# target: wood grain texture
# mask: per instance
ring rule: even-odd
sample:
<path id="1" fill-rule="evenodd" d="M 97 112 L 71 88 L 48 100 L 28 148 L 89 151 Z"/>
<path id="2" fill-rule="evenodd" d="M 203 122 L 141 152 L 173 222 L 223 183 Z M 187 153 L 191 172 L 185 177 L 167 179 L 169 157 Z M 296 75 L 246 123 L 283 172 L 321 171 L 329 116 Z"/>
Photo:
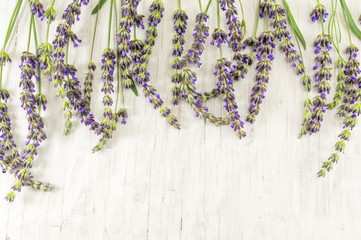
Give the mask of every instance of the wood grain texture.
<path id="1" fill-rule="evenodd" d="M 36 192 L 26 189 L 11 205 L 0 199 L 0 240 L 97 240 L 101 239 L 158 240 L 214 240 L 230 240 L 349 239 L 361 239 L 361 174 L 361 151 L 360 147 L 361 131 L 357 127 L 344 155 L 331 174 L 322 180 L 315 175 L 325 159 L 329 156 L 342 126 L 334 111 L 326 113 L 323 129 L 319 134 L 297 138 L 302 118 L 305 94 L 299 77 L 295 75 L 281 52 L 277 50 L 276 58 L 264 104 L 255 124 L 246 126 L 248 137 L 239 141 L 228 126 L 218 128 L 197 119 L 186 103 L 171 108 L 179 118 L 183 130 L 177 131 L 166 125 L 165 121 L 142 96 L 136 97 L 130 92 L 126 92 L 126 105 L 129 110 L 129 124 L 118 128 L 116 135 L 105 150 L 92 155 L 91 150 L 98 138 L 77 122 L 70 136 L 63 136 L 63 125 L 61 100 L 55 97 L 56 91 L 48 82 L 43 85 L 49 99 L 49 106 L 45 116 L 48 139 L 41 149 L 33 170 L 38 177 L 55 185 L 56 189 L 49 193 Z M 11 92 L 10 111 L 18 145 L 24 147 L 26 123 L 19 99 L 19 55 L 26 48 L 28 17 L 27 7 L 23 9 L 9 48 L 14 61 L 4 72 L 4 85 Z M 171 43 L 172 13 L 176 8 L 176 1 L 165 1 L 166 10 L 150 65 L 151 81 L 164 98 L 167 105 L 171 106 Z M 84 8 L 81 19 L 74 29 L 84 41 L 78 49 L 72 50 L 70 59 L 78 65 L 80 79 L 84 78 L 85 69 L 89 56 L 90 39 L 95 18 L 89 15 L 96 2 L 92 0 L 90 6 Z M 316 1 L 291 0 L 289 4 L 309 46 L 305 54 L 307 67 L 310 71 L 313 64 L 312 41 L 320 31 L 319 25 L 310 23 L 309 14 Z M 203 68 L 197 72 L 201 79 L 198 84 L 199 89 L 208 90 L 213 89 L 216 80 L 212 73 L 218 52 L 209 44 L 203 58 Z M 254 80 L 254 69 L 249 76 L 236 85 L 236 92 L 242 117 L 246 116 L 250 93 Z M 106 47 L 107 21 L 107 3 L 101 13 L 99 35 L 97 39 L 95 57 L 99 64 L 102 50 Z M 0 32 L 4 34 L 4 30 L 16 1 L 0 0 Z M 253 32 L 256 1 L 244 0 L 249 34 Z M 183 0 L 183 5 L 190 18 L 189 30 L 193 29 L 195 16 L 198 11 L 197 1 Z M 98 118 L 101 113 L 101 80 L 96 80 L 93 106 Z M 0 175 L 0 196 L 5 196 L 13 181 L 12 176 Z M 221 99 L 210 101 L 209 108 L 219 115 L 225 115 Z M 353 15 L 358 16 L 361 9 L 357 0 L 349 0 Z M 212 30 L 216 22 L 215 4 L 210 7 L 211 19 L 209 23 Z M 70 1 L 57 1 L 56 7 L 60 13 Z M 151 1 L 143 0 L 141 6 L 141 11 L 146 14 Z M 40 32 L 40 38 L 45 39 L 45 27 L 43 22 Z M 342 49 L 346 48 L 347 40 L 344 31 Z M 186 38 L 191 41 L 191 30 Z M 43 0 L 46 6 L 51 2 Z M 260 30 L 264 27 L 261 21 Z M 101 76 L 98 70 L 97 79 Z"/>

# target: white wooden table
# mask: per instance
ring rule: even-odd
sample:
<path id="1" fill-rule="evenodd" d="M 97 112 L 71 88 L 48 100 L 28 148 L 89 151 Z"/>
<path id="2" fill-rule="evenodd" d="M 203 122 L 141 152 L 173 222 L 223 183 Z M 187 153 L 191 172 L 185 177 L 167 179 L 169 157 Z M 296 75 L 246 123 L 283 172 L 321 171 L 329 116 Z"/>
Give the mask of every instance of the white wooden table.
<path id="1" fill-rule="evenodd" d="M 28 189 L 24 190 L 12 205 L 0 199 L 0 240 L 84 240 L 115 239 L 144 240 L 178 239 L 191 240 L 206 239 L 235 240 L 344 239 L 361 239 L 361 164 L 361 130 L 357 127 L 337 167 L 326 178 L 320 179 L 316 175 L 324 160 L 328 158 L 342 126 L 334 111 L 326 113 L 323 129 L 319 134 L 297 138 L 303 115 L 303 102 L 305 95 L 300 78 L 295 75 L 281 52 L 277 50 L 276 58 L 262 110 L 254 125 L 246 125 L 247 138 L 239 141 L 228 126 L 217 128 L 195 117 L 189 106 L 184 103 L 171 109 L 179 118 L 183 130 L 177 131 L 166 125 L 165 121 L 142 96 L 136 98 L 131 92 L 127 92 L 126 103 L 129 110 L 129 124 L 119 127 L 114 138 L 105 150 L 92 155 L 91 150 L 98 138 L 77 122 L 70 136 L 64 136 L 61 100 L 55 97 L 55 90 L 48 81 L 43 85 L 49 99 L 49 106 L 45 116 L 48 139 L 41 149 L 33 170 L 38 177 L 55 185 L 56 189 L 49 193 L 34 192 Z M 28 12 L 24 8 L 9 48 L 14 61 L 4 72 L 4 86 L 11 92 L 10 112 L 14 123 L 15 135 L 20 147 L 24 146 L 26 124 L 19 98 L 19 55 L 26 48 Z M 172 13 L 176 8 L 176 1 L 165 1 L 166 10 L 150 65 L 151 81 L 165 99 L 167 105 L 171 106 L 170 61 Z M 90 39 L 95 18 L 90 16 L 90 11 L 97 1 L 91 1 L 90 6 L 84 8 L 81 21 L 74 29 L 85 42 L 77 49 L 71 51 L 71 60 L 76 62 L 79 69 L 79 76 L 83 79 L 89 55 Z M 320 25 L 310 23 L 309 14 L 316 1 L 293 1 L 288 2 L 307 40 L 306 64 L 309 69 L 313 67 L 312 41 L 320 31 Z M 203 70 L 197 72 L 201 79 L 198 86 L 202 90 L 212 90 L 216 80 L 212 74 L 218 51 L 208 45 L 204 58 Z M 250 91 L 254 81 L 254 69 L 247 78 L 236 84 L 237 96 L 242 117 L 246 115 Z M 98 65 L 106 42 L 108 5 L 102 12 L 95 54 Z M 1 0 L 0 17 L 1 43 L 15 2 Z M 244 0 L 247 15 L 248 33 L 253 32 L 256 1 Z M 194 25 L 194 18 L 199 9 L 196 1 L 183 0 L 183 5 L 190 17 L 190 31 Z M 93 109 L 99 117 L 101 110 L 101 81 L 96 79 Z M 0 196 L 5 196 L 13 182 L 13 176 L 0 175 Z M 210 101 L 209 106 L 213 112 L 225 116 L 220 98 Z M 357 18 L 361 12 L 360 6 L 356 0 L 348 0 L 353 14 Z M 57 1 L 56 5 L 59 15 L 69 1 Z M 215 4 L 210 9 L 212 29 L 216 21 Z M 141 9 L 146 14 L 150 1 L 144 0 Z M 41 26 L 40 37 L 45 38 L 45 28 L 44 22 Z M 344 31 L 343 38 L 347 45 L 347 37 Z M 191 30 L 186 39 L 191 40 Z M 47 7 L 50 1 L 44 1 Z"/>

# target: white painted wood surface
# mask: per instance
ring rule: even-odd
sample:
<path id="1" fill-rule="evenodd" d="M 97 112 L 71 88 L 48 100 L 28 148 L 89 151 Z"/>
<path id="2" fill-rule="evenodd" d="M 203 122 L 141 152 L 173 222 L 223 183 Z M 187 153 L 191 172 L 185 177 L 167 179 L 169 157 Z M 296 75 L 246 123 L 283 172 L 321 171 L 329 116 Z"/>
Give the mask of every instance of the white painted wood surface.
<path id="1" fill-rule="evenodd" d="M 183 129 L 179 132 L 166 125 L 164 120 L 142 96 L 136 98 L 131 92 L 127 92 L 126 103 L 129 110 L 129 124 L 119 127 L 115 137 L 106 149 L 96 154 L 90 153 L 98 138 L 77 122 L 73 131 L 69 136 L 63 136 L 63 122 L 59 99 L 54 97 L 55 91 L 50 84 L 44 83 L 50 103 L 45 116 L 49 138 L 41 149 L 34 171 L 38 177 L 55 185 L 56 189 L 48 194 L 25 189 L 11 205 L 0 199 L 0 240 L 116 239 L 143 240 L 184 239 L 188 240 L 215 239 L 273 240 L 306 239 L 361 239 L 361 175 L 361 152 L 360 147 L 361 131 L 357 128 L 339 163 L 325 179 L 317 178 L 316 174 L 325 159 L 329 156 L 342 126 L 334 111 L 327 113 L 322 130 L 319 134 L 297 139 L 302 117 L 305 94 L 300 80 L 288 66 L 284 57 L 278 50 L 264 104 L 255 124 L 246 126 L 248 137 L 239 141 L 229 127 L 218 128 L 197 119 L 185 103 L 172 109 L 179 119 Z M 19 75 L 19 55 L 26 47 L 28 9 L 23 10 L 9 49 L 14 61 L 5 71 L 5 86 L 11 93 L 11 115 L 19 145 L 24 146 L 26 126 L 23 112 L 20 107 L 18 83 Z M 166 11 L 150 66 L 152 82 L 171 107 L 170 61 L 172 12 L 176 7 L 176 1 L 165 1 Z M 306 65 L 310 70 L 313 64 L 312 41 L 320 31 L 320 26 L 311 23 L 308 16 L 316 1 L 293 0 L 289 3 L 308 43 Z M 85 42 L 77 49 L 71 51 L 71 60 L 76 62 L 79 69 L 79 76 L 83 77 L 89 56 L 90 37 L 95 19 L 90 17 L 90 11 L 97 1 L 91 1 L 91 6 L 85 7 L 81 19 L 74 29 Z M 198 71 L 200 78 L 199 89 L 210 90 L 214 85 L 213 66 L 218 52 L 209 45 L 204 57 L 203 69 Z M 237 96 L 242 116 L 246 116 L 250 90 L 254 82 L 254 70 L 248 78 L 236 84 Z M 107 27 L 106 7 L 102 12 L 95 56 L 100 61 L 102 50 L 105 46 Z M 15 1 L 1 0 L 0 17 L 2 38 Z M 246 0 L 245 4 L 249 35 L 253 32 L 256 1 Z M 183 0 L 183 5 L 190 17 L 190 29 L 192 29 L 198 8 L 196 1 Z M 0 175 L 0 196 L 5 196 L 13 181 L 13 177 L 6 175 Z M 93 106 L 99 117 L 101 106 L 100 83 L 98 79 L 94 99 L 98 100 Z M 224 115 L 221 100 L 217 99 L 209 104 L 211 111 Z M 357 0 L 348 0 L 353 14 L 357 17 L 361 11 Z M 215 26 L 215 5 L 210 8 L 211 19 L 210 23 L 211 29 Z M 57 9 L 62 11 L 69 1 L 57 1 Z M 141 4 L 144 14 L 150 3 L 148 0 Z M 44 39 L 45 27 L 42 23 L 40 36 Z M 348 42 L 344 31 L 344 44 Z M 189 31 L 186 39 L 192 39 Z M 44 1 L 48 7 L 50 1 Z"/>

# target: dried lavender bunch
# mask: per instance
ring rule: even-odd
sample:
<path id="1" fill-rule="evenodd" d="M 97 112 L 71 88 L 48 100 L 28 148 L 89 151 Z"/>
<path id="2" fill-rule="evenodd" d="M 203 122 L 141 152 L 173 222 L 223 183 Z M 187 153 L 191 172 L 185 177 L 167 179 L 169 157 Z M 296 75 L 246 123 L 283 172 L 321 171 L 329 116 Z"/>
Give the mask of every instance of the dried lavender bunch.
<path id="1" fill-rule="evenodd" d="M 187 23 L 188 17 L 186 13 L 181 9 L 179 9 L 174 12 L 173 17 L 173 22 L 174 26 L 173 26 L 175 33 L 172 40 L 173 46 L 172 56 L 174 57 L 173 61 L 172 62 L 172 67 L 175 71 L 175 72 L 172 76 L 172 82 L 176 85 L 172 88 L 173 98 L 173 104 L 177 106 L 179 102 L 181 97 L 180 94 L 180 89 L 178 84 L 179 82 L 179 78 L 180 74 L 178 71 L 182 69 L 182 67 L 180 63 L 181 62 L 181 58 L 183 54 L 185 41 L 184 35 L 186 31 L 187 27 Z"/>
<path id="2" fill-rule="evenodd" d="M 327 96 L 329 93 L 331 88 L 330 83 L 332 75 L 331 70 L 332 63 L 332 59 L 330 55 L 332 48 L 332 42 L 329 35 L 324 32 L 323 28 L 323 24 L 326 18 L 328 14 L 326 14 L 323 10 L 319 13 L 325 14 L 326 17 L 317 17 L 316 20 L 320 21 L 322 26 L 323 34 L 318 35 L 314 43 L 316 57 L 315 58 L 316 63 L 313 69 L 316 71 L 314 78 L 315 83 L 319 95 L 313 98 L 311 106 L 310 101 L 311 100 L 307 100 L 306 109 L 305 115 L 300 134 L 300 136 L 310 133 L 310 134 L 315 133 L 319 131 L 323 120 L 323 115 L 326 110 L 327 104 Z M 319 3 L 313 11 L 317 13 L 322 9 Z M 313 20 L 312 16 L 319 16 L 316 14 L 311 14 L 312 21 Z"/>
<path id="3" fill-rule="evenodd" d="M 275 47 L 274 40 L 274 36 L 272 31 L 266 31 L 262 33 L 258 38 L 258 42 L 256 46 L 256 52 L 257 50 L 256 56 L 258 61 L 256 68 L 257 71 L 256 76 L 256 83 L 252 90 L 251 99 L 251 103 L 249 109 L 249 113 L 246 120 L 247 122 L 254 123 L 256 117 L 259 113 L 260 109 L 260 105 L 261 105 L 265 97 L 265 93 L 267 89 L 267 84 L 269 80 L 269 74 L 271 70 L 272 66 L 272 61 L 274 60 L 273 51 Z"/>
<path id="4" fill-rule="evenodd" d="M 151 3 L 150 10 L 151 13 L 148 19 L 148 27 L 146 31 L 146 38 L 144 42 L 144 48 L 140 57 L 140 58 L 136 60 L 140 63 L 135 62 L 132 69 L 133 77 L 138 84 L 142 86 L 144 95 L 153 106 L 155 109 L 159 109 L 162 116 L 166 118 L 167 122 L 172 126 L 180 130 L 180 126 L 176 117 L 172 115 L 170 109 L 163 105 L 163 101 L 155 88 L 149 84 L 149 79 L 150 75 L 147 69 L 148 69 L 149 58 L 152 52 L 152 49 L 155 43 L 155 40 L 158 34 L 157 26 L 160 23 L 163 16 L 164 8 L 164 3 L 160 0 L 156 0 Z"/>
<path id="5" fill-rule="evenodd" d="M 346 146 L 346 141 L 349 141 L 351 137 L 351 132 L 358 122 L 358 118 L 361 112 L 361 92 L 360 88 L 361 84 L 360 72 L 361 74 L 360 63 L 358 59 L 357 60 L 359 50 L 353 43 L 346 49 L 346 53 L 350 56 L 346 64 L 344 72 L 345 76 L 343 82 L 344 80 L 344 87 L 342 90 L 343 93 L 342 100 L 338 114 L 340 116 L 343 118 L 343 131 L 338 135 L 339 141 L 335 145 L 335 152 L 331 154 L 327 161 L 324 162 L 322 168 L 318 173 L 318 175 L 323 177 L 332 169 L 334 164 L 338 162 L 339 158 L 339 153 L 343 153 Z"/>

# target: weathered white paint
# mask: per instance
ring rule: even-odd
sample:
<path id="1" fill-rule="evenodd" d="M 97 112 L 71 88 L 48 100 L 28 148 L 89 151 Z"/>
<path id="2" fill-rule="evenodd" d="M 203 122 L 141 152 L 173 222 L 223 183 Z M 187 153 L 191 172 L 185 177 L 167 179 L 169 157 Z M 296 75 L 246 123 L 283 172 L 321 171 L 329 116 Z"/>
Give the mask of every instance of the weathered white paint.
<path id="1" fill-rule="evenodd" d="M 288 66 L 283 55 L 278 50 L 266 98 L 255 125 L 246 127 L 248 138 L 239 141 L 229 127 L 217 128 L 195 118 L 189 107 L 184 103 L 171 109 L 179 116 L 182 131 L 172 130 L 143 97 L 135 98 L 131 92 L 127 92 L 126 103 L 129 110 L 129 124 L 118 129 L 115 137 L 104 151 L 93 155 L 90 150 L 98 138 L 76 122 L 74 130 L 69 136 L 63 136 L 63 122 L 59 99 L 54 97 L 55 91 L 49 83 L 44 84 L 50 104 L 45 117 L 49 139 L 42 148 L 34 169 L 38 177 L 54 184 L 57 189 L 49 194 L 26 190 L 11 204 L 0 200 L 0 238 L 5 240 L 106 239 L 152 240 L 203 239 L 287 240 L 292 239 L 361 239 L 361 194 L 360 179 L 361 161 L 359 143 L 361 132 L 356 129 L 344 155 L 333 172 L 323 179 L 316 178 L 316 173 L 331 151 L 342 124 L 333 112 L 327 113 L 322 132 L 311 137 L 297 138 L 302 116 L 302 105 L 305 94 L 300 80 Z M 23 9 L 20 22 L 10 45 L 9 51 L 13 57 L 13 62 L 5 71 L 5 86 L 12 94 L 10 105 L 17 140 L 20 146 L 24 146 L 26 126 L 23 112 L 19 107 L 18 71 L 19 53 L 26 48 L 28 10 Z M 176 1 L 165 1 L 166 11 L 150 66 L 152 82 L 167 102 L 171 106 L 170 60 L 172 11 L 176 9 Z M 308 16 L 316 1 L 300 1 L 288 1 L 309 45 L 306 55 L 307 66 L 310 70 L 313 64 L 312 41 L 320 31 L 319 25 L 310 23 Z M 95 6 L 95 0 L 82 13 L 82 20 L 74 29 L 85 42 L 76 50 L 71 52 L 71 60 L 77 63 L 80 77 L 84 77 L 85 67 L 89 57 L 90 38 L 94 19 L 90 17 L 90 9 Z M 198 72 L 201 78 L 199 89 L 210 90 L 216 81 L 212 73 L 217 51 L 209 46 L 204 58 L 204 68 Z M 242 117 L 246 114 L 250 91 L 254 80 L 253 70 L 248 78 L 236 84 L 238 100 Z M 99 61 L 106 41 L 107 21 L 106 7 L 102 12 L 101 22 L 95 57 Z M 15 1 L 2 0 L 0 33 L 2 38 Z M 256 1 L 245 1 L 249 34 L 253 32 Z M 192 30 L 198 7 L 195 1 L 183 0 L 183 5 L 190 17 L 190 25 Z M 2 175 L 0 179 L 0 196 L 4 196 L 13 182 L 12 176 Z M 93 106 L 99 117 L 101 109 L 100 83 L 98 79 L 94 98 L 98 101 Z M 218 114 L 224 115 L 221 100 L 210 101 L 210 109 Z M 361 10 L 356 0 L 349 0 L 353 15 L 357 17 Z M 211 19 L 210 26 L 215 26 L 215 5 L 210 8 Z M 151 1 L 143 1 L 142 8 L 145 13 Z M 65 2 L 57 1 L 57 9 L 64 10 Z M 44 39 L 45 27 L 43 23 L 39 34 Z M 345 47 L 348 42 L 344 31 L 343 38 Z M 189 31 L 187 39 L 192 39 Z"/>

